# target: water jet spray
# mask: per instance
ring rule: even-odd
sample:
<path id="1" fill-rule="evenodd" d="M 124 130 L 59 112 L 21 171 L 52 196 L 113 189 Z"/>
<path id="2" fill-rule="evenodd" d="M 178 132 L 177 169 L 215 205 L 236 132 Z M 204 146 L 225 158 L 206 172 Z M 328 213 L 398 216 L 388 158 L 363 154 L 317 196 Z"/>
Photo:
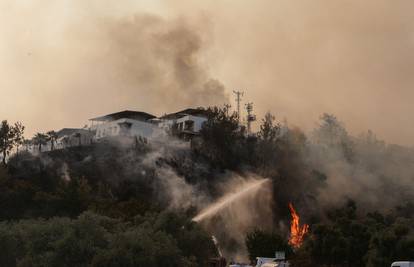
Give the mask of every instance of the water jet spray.
<path id="1" fill-rule="evenodd" d="M 228 193 L 218 200 L 199 212 L 192 220 L 196 222 L 199 222 L 211 217 L 218 213 L 227 207 L 231 204 L 254 192 L 259 189 L 265 184 L 271 181 L 270 179 L 264 179 L 260 180 L 255 180 L 246 184 L 240 188 L 237 192 Z"/>

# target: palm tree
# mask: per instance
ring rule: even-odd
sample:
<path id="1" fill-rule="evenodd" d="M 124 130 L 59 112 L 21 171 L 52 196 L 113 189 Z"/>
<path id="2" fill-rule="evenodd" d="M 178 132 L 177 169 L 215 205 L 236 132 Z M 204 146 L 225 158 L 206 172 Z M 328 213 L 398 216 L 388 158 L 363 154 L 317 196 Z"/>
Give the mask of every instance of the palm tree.
<path id="1" fill-rule="evenodd" d="M 47 138 L 51 143 L 51 150 L 54 150 L 55 148 L 55 143 L 58 137 L 57 133 L 56 132 L 52 130 L 52 131 L 47 132 Z"/>
<path id="2" fill-rule="evenodd" d="M 23 145 L 25 139 L 23 135 L 24 133 L 25 128 L 20 122 L 16 122 L 18 123 L 15 123 L 14 128 L 13 126 L 14 143 L 16 147 L 16 152 L 18 156 L 19 153 L 19 148 L 22 144 Z"/>
<path id="3" fill-rule="evenodd" d="M 32 143 L 31 140 L 27 139 L 24 139 L 23 141 L 23 145 L 27 153 L 28 149 L 29 151 L 29 147 Z"/>
<path id="4" fill-rule="evenodd" d="M 38 145 L 38 149 L 39 153 L 40 153 L 42 149 L 42 145 L 46 145 L 47 141 L 47 135 L 46 135 L 42 133 L 37 133 L 33 138 L 33 143 L 36 145 Z"/>

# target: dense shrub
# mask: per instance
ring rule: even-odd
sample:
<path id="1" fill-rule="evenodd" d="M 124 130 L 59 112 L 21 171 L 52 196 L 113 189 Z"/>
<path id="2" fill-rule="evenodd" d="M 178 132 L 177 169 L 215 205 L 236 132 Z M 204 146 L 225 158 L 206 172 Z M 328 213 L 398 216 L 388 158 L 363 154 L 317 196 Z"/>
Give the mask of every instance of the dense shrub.
<path id="1" fill-rule="evenodd" d="M 216 256 L 214 246 L 209 236 L 196 225 L 184 219 L 172 214 L 155 214 L 142 217 L 130 222 L 111 218 L 87 212 L 75 219 L 61 218 L 52 218 L 48 220 L 22 220 L 18 222 L 0 223 L 0 238 L 2 249 L 0 255 L 0 266 L 144 266 L 159 267 L 205 266 L 209 257 Z M 165 217 L 181 223 L 171 227 Z"/>

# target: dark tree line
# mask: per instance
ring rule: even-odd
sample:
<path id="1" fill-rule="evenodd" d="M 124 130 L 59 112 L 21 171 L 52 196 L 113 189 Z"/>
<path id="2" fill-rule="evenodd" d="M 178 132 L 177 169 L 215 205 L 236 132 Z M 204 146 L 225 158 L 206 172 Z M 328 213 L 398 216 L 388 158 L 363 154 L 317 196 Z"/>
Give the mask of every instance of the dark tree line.
<path id="1" fill-rule="evenodd" d="M 208 120 L 190 149 L 171 153 L 158 153 L 154 165 L 143 164 L 156 149 L 151 143 L 137 140 L 129 148 L 111 143 L 100 143 L 46 152 L 35 156 L 23 151 L 12 157 L 10 152 L 21 145 L 24 127 L 20 124 L 10 125 L 4 121 L 0 133 L 0 152 L 5 156 L 0 171 L 0 218 L 4 223 L 0 224 L 1 266 L 58 266 L 57 259 L 64 266 L 165 266 L 206 266 L 209 258 L 217 256 L 210 236 L 190 220 L 197 210 L 191 205 L 181 210 L 166 211 L 170 201 L 159 178 L 159 169 L 167 168 L 213 198 L 219 196 L 216 186 L 227 170 L 238 173 L 251 172 L 273 180 L 273 232 L 260 231 L 260 225 L 245 237 L 250 259 L 260 256 L 273 256 L 275 250 L 284 250 L 294 266 L 329 266 L 336 267 L 359 266 L 388 266 L 392 260 L 414 259 L 413 193 L 396 182 L 403 180 L 408 188 L 413 182 L 411 165 L 414 152 L 407 148 L 387 145 L 370 132 L 356 138 L 351 136 L 340 121 L 333 115 L 323 114 L 317 128 L 308 136 L 299 129 L 277 121 L 270 113 L 263 118 L 257 136 L 247 136 L 244 128 L 238 125 L 237 115 L 224 108 L 207 108 Z M 321 201 L 320 194 L 328 188 L 330 176 L 325 167 L 338 164 L 348 170 L 349 179 L 356 183 L 366 177 L 351 177 L 360 173 L 376 178 L 378 192 L 368 191 L 376 197 L 386 198 L 382 205 L 368 206 L 358 194 L 354 200 L 346 194 L 341 201 L 329 203 Z M 288 246 L 288 230 L 279 225 L 289 225 L 290 216 L 287 204 L 293 202 L 304 222 L 310 224 L 310 232 L 300 249 L 294 250 Z M 57 133 L 50 132 L 35 142 L 39 149 L 48 141 L 54 149 Z M 162 261 L 166 258 L 172 258 L 169 262 Z M 394 170 L 405 169 L 401 173 Z"/>

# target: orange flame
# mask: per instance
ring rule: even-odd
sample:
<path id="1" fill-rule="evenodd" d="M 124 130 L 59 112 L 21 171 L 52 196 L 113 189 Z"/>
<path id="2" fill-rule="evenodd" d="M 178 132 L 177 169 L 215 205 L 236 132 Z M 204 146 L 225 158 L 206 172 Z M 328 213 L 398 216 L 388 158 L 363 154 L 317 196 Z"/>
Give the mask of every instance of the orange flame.
<path id="1" fill-rule="evenodd" d="M 298 248 L 302 245 L 304 238 L 304 236 L 308 233 L 309 227 L 309 225 L 305 224 L 302 226 L 300 226 L 300 218 L 296 211 L 291 203 L 289 203 L 289 207 L 292 218 L 291 223 L 290 229 L 291 231 L 289 242 L 289 244 L 296 248 Z"/>

